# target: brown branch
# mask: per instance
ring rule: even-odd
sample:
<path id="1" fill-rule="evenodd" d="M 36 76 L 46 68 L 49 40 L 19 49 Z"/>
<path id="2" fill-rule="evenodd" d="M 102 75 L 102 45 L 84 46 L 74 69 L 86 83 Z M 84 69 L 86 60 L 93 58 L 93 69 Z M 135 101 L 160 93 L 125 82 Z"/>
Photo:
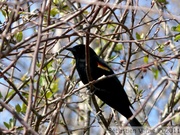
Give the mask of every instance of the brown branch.
<path id="1" fill-rule="evenodd" d="M 38 133 L 34 131 L 31 127 L 32 126 L 30 126 L 25 122 L 21 116 L 20 117 L 18 113 L 15 113 L 17 112 L 13 109 L 11 109 L 13 108 L 3 102 L 4 101 L 0 100 L 0 104 L 10 112 L 19 122 L 23 125 L 26 130 L 34 135 L 38 135 Z"/>

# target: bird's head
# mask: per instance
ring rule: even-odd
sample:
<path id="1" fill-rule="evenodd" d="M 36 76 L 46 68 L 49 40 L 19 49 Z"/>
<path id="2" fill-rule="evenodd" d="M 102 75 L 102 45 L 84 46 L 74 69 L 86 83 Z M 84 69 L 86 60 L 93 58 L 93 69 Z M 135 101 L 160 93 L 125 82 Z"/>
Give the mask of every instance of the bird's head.
<path id="1" fill-rule="evenodd" d="M 77 45 L 71 48 L 67 48 L 67 50 L 71 51 L 75 58 L 76 59 L 85 59 L 85 45 L 81 44 L 79 45 Z M 96 54 L 93 49 L 89 47 L 90 56 L 95 56 Z"/>

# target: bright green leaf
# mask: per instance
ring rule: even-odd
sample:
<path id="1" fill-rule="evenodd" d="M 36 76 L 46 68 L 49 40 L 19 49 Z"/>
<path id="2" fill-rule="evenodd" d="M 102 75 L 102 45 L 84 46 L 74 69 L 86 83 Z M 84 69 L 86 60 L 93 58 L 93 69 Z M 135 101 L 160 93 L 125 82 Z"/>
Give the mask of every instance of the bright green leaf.
<path id="1" fill-rule="evenodd" d="M 159 51 L 160 52 L 164 52 L 164 44 L 159 44 L 158 52 Z"/>
<path id="2" fill-rule="evenodd" d="M 176 26 L 174 26 L 170 29 L 173 31 L 180 32 L 180 24 Z"/>
<path id="3" fill-rule="evenodd" d="M 23 103 L 22 106 L 21 111 L 22 113 L 26 113 L 27 108 L 26 104 Z"/>
<path id="4" fill-rule="evenodd" d="M 3 122 L 5 126 L 5 127 L 9 129 L 10 127 L 10 126 L 7 122 Z"/>
<path id="5" fill-rule="evenodd" d="M 118 44 L 116 45 L 114 50 L 118 52 L 119 51 L 123 49 L 123 45 L 122 44 Z"/>
<path id="6" fill-rule="evenodd" d="M 60 0 L 53 0 L 53 1 L 57 6 L 59 4 Z"/>
<path id="7" fill-rule="evenodd" d="M 139 40 L 144 38 L 144 33 L 140 34 L 136 32 L 136 39 Z"/>
<path id="8" fill-rule="evenodd" d="M 14 127 L 15 119 L 13 118 L 12 117 L 9 121 L 10 128 L 13 128 Z"/>
<path id="9" fill-rule="evenodd" d="M 86 10 L 84 10 L 83 13 L 84 15 L 88 15 L 90 13 Z"/>
<path id="10" fill-rule="evenodd" d="M 22 32 L 18 32 L 15 34 L 15 38 L 17 42 L 18 42 L 22 41 L 23 37 L 23 33 Z"/>
<path id="11" fill-rule="evenodd" d="M 136 84 L 135 83 L 134 88 L 136 95 L 138 92 L 138 87 L 140 87 Z"/>
<path id="12" fill-rule="evenodd" d="M 16 110 L 19 114 L 21 111 L 21 107 L 18 103 L 15 107 Z"/>
<path id="13" fill-rule="evenodd" d="M 39 86 L 42 86 L 46 87 L 47 85 L 46 79 L 44 75 L 42 74 L 40 78 L 39 84 L 41 85 Z"/>
<path id="14" fill-rule="evenodd" d="M 143 92 L 143 90 L 139 90 L 139 96 L 142 96 Z"/>
<path id="15" fill-rule="evenodd" d="M 156 1 L 162 4 L 166 4 L 170 3 L 166 0 L 158 0 Z"/>
<path id="16" fill-rule="evenodd" d="M 175 31 L 176 30 L 176 26 L 174 26 L 170 28 L 172 29 L 170 30 Z"/>
<path id="17" fill-rule="evenodd" d="M 50 87 L 53 93 L 57 92 L 59 87 L 58 86 L 59 82 L 58 84 L 59 80 L 58 78 L 57 80 L 50 84 L 52 85 Z"/>
<path id="18" fill-rule="evenodd" d="M 135 84 L 134 88 L 137 89 L 138 89 L 139 85 L 137 84 Z"/>
<path id="19" fill-rule="evenodd" d="M 42 63 L 38 63 L 37 61 L 37 65 L 36 63 L 37 67 L 40 67 Z"/>
<path id="20" fill-rule="evenodd" d="M 74 65 L 76 61 L 74 60 L 76 59 L 72 59 L 71 62 L 72 65 Z"/>
<path id="21" fill-rule="evenodd" d="M 159 74 L 159 72 L 157 68 L 152 68 L 153 74 L 155 79 L 157 79 Z"/>
<path id="22" fill-rule="evenodd" d="M 25 73 L 21 78 L 20 77 L 21 81 L 25 81 L 28 77 L 28 73 Z"/>
<path id="23" fill-rule="evenodd" d="M 144 58 L 144 63 L 148 63 L 149 57 L 147 54 Z"/>
<path id="24" fill-rule="evenodd" d="M 174 41 L 178 41 L 180 38 L 180 34 L 176 36 L 175 35 Z"/>
<path id="25" fill-rule="evenodd" d="M 5 18 L 7 17 L 7 14 L 5 10 L 0 10 Z"/>
<path id="26" fill-rule="evenodd" d="M 178 25 L 175 30 L 175 31 L 180 32 L 180 25 Z"/>
<path id="27" fill-rule="evenodd" d="M 137 40 L 141 39 L 141 38 L 140 34 L 136 32 L 136 38 Z"/>
<path id="28" fill-rule="evenodd" d="M 59 10 L 57 8 L 53 8 L 50 12 L 50 15 L 54 17 L 55 16 L 59 13 Z"/>
<path id="29" fill-rule="evenodd" d="M 12 96 L 15 92 L 16 91 L 12 90 L 8 93 L 7 97 L 8 97 Z"/>
<path id="30" fill-rule="evenodd" d="M 175 115 L 177 116 L 173 119 L 174 121 L 174 123 L 179 124 L 180 122 L 180 115 Z"/>
<path id="31" fill-rule="evenodd" d="M 46 97 L 49 98 L 51 98 L 53 94 L 49 89 L 46 93 Z"/>
<path id="32" fill-rule="evenodd" d="M 49 68 L 53 66 L 53 61 L 52 61 L 48 63 L 46 67 L 43 68 L 46 68 L 44 69 Z"/>
<path id="33" fill-rule="evenodd" d="M 54 69 L 54 67 L 49 67 L 48 70 L 48 74 L 51 75 L 53 75 L 51 73 L 55 74 L 53 73 L 57 70 Z"/>
<path id="34" fill-rule="evenodd" d="M 100 51 L 100 47 L 96 47 L 95 50 L 96 54 L 100 54 L 101 50 Z"/>

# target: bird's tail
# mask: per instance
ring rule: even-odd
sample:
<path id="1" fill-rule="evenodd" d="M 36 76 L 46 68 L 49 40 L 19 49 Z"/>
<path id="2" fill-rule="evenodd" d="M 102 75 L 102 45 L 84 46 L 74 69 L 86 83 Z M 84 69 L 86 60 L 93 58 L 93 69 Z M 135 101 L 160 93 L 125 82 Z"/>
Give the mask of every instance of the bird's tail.
<path id="1" fill-rule="evenodd" d="M 129 122 L 135 132 L 135 135 L 141 135 L 142 131 L 143 133 L 143 128 L 140 122 L 135 118 L 133 119 Z"/>
<path id="2" fill-rule="evenodd" d="M 140 122 L 135 118 L 131 120 L 130 123 L 131 126 L 141 127 L 142 126 Z"/>

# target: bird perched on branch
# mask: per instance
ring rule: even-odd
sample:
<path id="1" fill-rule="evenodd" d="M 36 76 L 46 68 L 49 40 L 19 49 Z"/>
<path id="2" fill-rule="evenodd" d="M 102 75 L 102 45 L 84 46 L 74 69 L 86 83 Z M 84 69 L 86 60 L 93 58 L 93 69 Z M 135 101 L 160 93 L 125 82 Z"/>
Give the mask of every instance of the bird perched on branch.
<path id="1" fill-rule="evenodd" d="M 93 93 L 104 102 L 116 110 L 128 119 L 133 115 L 130 109 L 132 106 L 129 100 L 127 95 L 124 90 L 123 87 L 120 82 L 116 76 L 112 76 L 114 77 L 109 77 L 102 79 L 99 80 L 93 84 L 94 88 Z M 90 73 L 89 71 L 92 80 L 96 80 L 101 77 L 103 76 L 107 76 L 112 75 L 114 74 L 113 70 L 107 65 L 105 61 L 98 56 L 97 55 L 92 48 L 89 47 L 89 57 L 90 55 L 89 61 L 89 65 Z M 80 77 L 81 81 L 85 84 L 87 84 L 89 79 L 86 72 L 86 68 L 85 51 L 85 45 L 81 44 L 71 48 L 67 48 L 67 50 L 71 51 L 76 61 L 76 68 Z M 131 127 L 132 126 L 142 126 L 139 121 L 135 118 L 133 118 L 130 122 Z"/>

